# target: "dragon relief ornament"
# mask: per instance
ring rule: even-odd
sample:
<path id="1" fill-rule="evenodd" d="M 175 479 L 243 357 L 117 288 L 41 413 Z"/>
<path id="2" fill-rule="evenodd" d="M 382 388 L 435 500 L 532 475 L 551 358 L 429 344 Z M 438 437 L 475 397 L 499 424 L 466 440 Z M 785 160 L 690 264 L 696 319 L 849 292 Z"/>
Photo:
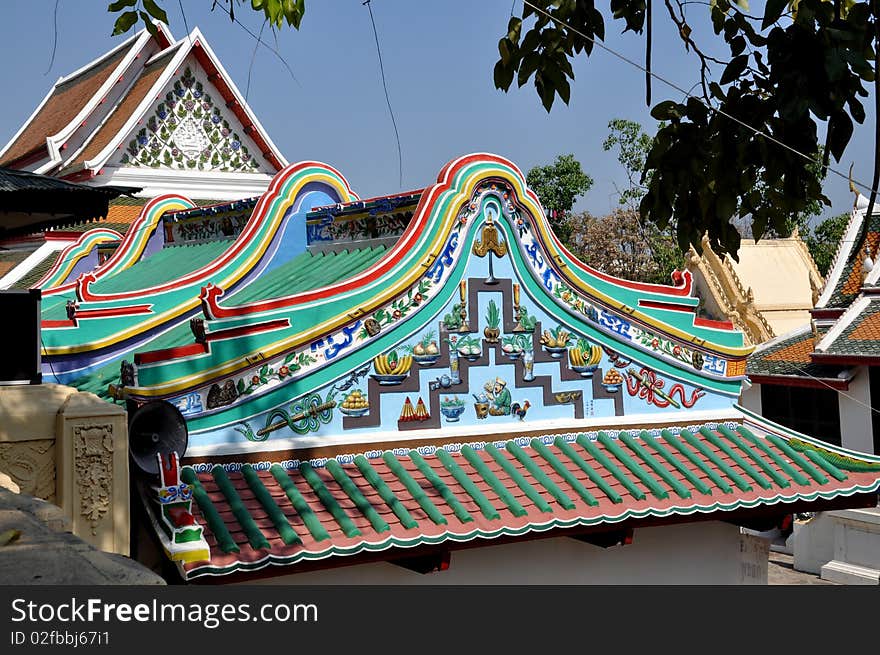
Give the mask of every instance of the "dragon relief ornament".
<path id="1" fill-rule="evenodd" d="M 129 143 L 121 160 L 124 165 L 157 168 L 208 170 L 231 172 L 257 172 L 259 168 L 255 157 L 244 144 L 238 133 L 234 132 L 209 93 L 205 92 L 202 83 L 196 80 L 191 69 L 187 67 L 180 78 L 174 81 L 172 88 L 158 104 L 146 124 Z"/>

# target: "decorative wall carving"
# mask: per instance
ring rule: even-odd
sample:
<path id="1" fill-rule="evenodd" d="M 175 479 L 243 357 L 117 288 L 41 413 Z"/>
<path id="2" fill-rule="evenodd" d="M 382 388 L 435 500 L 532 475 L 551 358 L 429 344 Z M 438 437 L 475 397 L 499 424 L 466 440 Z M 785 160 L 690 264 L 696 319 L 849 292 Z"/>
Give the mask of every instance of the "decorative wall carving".
<path id="1" fill-rule="evenodd" d="M 113 427 L 110 423 L 98 425 L 78 425 L 73 428 L 74 444 L 75 483 L 79 497 L 80 513 L 90 522 L 92 534 L 97 535 L 97 527 L 109 510 L 113 485 Z"/>
<path id="2" fill-rule="evenodd" d="M 21 493 L 31 495 L 54 503 L 56 493 L 55 444 L 54 439 L 40 439 L 20 442 L 0 443 L 0 470 L 9 475 L 20 488 Z"/>
<path id="3" fill-rule="evenodd" d="M 156 107 L 146 124 L 129 143 L 121 161 L 124 165 L 160 168 L 246 172 L 259 172 L 257 160 L 223 115 L 211 95 L 205 92 L 202 82 L 198 81 L 188 66 L 180 78 L 174 81 L 172 89 Z"/>

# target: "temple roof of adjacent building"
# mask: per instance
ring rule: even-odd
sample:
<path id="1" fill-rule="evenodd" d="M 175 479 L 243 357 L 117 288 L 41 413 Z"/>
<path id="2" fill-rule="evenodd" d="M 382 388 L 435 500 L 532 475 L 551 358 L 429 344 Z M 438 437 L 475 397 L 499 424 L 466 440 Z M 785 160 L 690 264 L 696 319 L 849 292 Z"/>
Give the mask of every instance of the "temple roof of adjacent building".
<path id="1" fill-rule="evenodd" d="M 259 122 L 199 30 L 195 30 L 176 42 L 166 26 L 159 24 L 155 36 L 144 29 L 110 51 L 68 76 L 59 78 L 42 102 L 0 153 L 1 164 L 81 181 L 91 180 L 108 165 L 119 166 L 117 154 L 148 119 L 157 101 L 180 73 L 191 55 L 203 71 L 224 115 L 241 126 L 231 126 L 256 145 L 256 152 L 252 153 L 270 175 L 279 171 L 287 162 Z"/>

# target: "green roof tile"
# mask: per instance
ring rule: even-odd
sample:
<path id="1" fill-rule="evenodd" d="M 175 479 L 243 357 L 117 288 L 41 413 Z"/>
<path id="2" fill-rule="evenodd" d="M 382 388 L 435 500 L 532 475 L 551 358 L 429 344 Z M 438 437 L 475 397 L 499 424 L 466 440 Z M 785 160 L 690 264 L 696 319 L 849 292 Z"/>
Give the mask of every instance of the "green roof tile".
<path id="1" fill-rule="evenodd" d="M 303 521 L 304 524 L 314 538 L 319 542 L 330 538 L 330 535 L 322 525 L 320 521 L 290 478 L 287 472 L 279 464 L 273 464 L 270 468 L 271 473 L 290 501 L 292 506 Z"/>
<path id="2" fill-rule="evenodd" d="M 552 512 L 552 508 L 535 488 L 531 485 L 514 465 L 503 455 L 501 451 L 492 444 L 486 444 L 485 449 L 531 501 L 541 512 L 548 513 Z"/>
<path id="3" fill-rule="evenodd" d="M 463 456 L 490 486 L 513 514 L 518 517 L 526 515 L 526 511 L 480 457 L 478 453 L 469 445 L 464 445 L 461 452 Z"/>
<path id="4" fill-rule="evenodd" d="M 601 430 L 598 434 L 598 440 L 607 449 L 635 475 L 648 487 L 655 496 L 661 499 L 666 499 L 668 494 L 641 466 L 625 453 L 615 441 L 611 439 L 607 433 Z"/>
<path id="5" fill-rule="evenodd" d="M 349 537 L 361 536 L 361 532 L 348 516 L 320 478 L 311 465 L 307 462 L 301 462 L 299 468 L 300 472 L 306 481 L 318 497 L 321 503 L 331 514 L 337 522 L 345 535 Z"/>
<path id="6" fill-rule="evenodd" d="M 599 504 L 595 498 L 580 482 L 548 448 L 541 440 L 534 438 L 530 443 L 531 447 L 547 461 L 552 467 L 575 492 L 590 506 L 595 506 Z"/>
<path id="7" fill-rule="evenodd" d="M 582 447 L 620 482 L 635 499 L 642 500 L 646 498 L 646 494 L 640 489 L 625 475 L 621 469 L 617 466 L 588 438 L 583 434 L 579 434 L 575 441 Z"/>
<path id="8" fill-rule="evenodd" d="M 438 525 L 446 525 L 447 521 L 430 499 L 421 487 L 409 474 L 398 460 L 390 451 L 386 451 L 383 456 L 385 463 L 396 477 L 403 483 L 407 490 L 434 523 Z"/>
<path id="9" fill-rule="evenodd" d="M 400 520 L 402 525 L 408 529 L 418 527 L 418 523 L 413 519 L 411 515 L 401 502 L 375 470 L 369 462 L 362 454 L 355 458 L 354 462 L 365 479 L 377 492 L 383 500 Z"/>
<path id="10" fill-rule="evenodd" d="M 664 446 L 657 441 L 651 434 L 644 430 L 640 434 L 641 439 L 658 453 L 677 470 L 684 476 L 686 480 L 702 493 L 711 495 L 712 489 L 707 485 L 689 469 Z"/>
<path id="11" fill-rule="evenodd" d="M 621 503 L 623 500 L 619 494 L 606 482 L 598 472 L 580 456 L 564 438 L 557 436 L 554 441 L 554 445 L 586 473 L 592 482 L 614 503 Z"/>
<path id="12" fill-rule="evenodd" d="M 666 442 L 671 444 L 684 456 L 715 484 L 718 489 L 725 493 L 731 493 L 732 489 L 730 486 L 715 470 L 708 466 L 682 443 L 679 438 L 668 430 L 662 430 L 661 434 Z"/>
<path id="13" fill-rule="evenodd" d="M 438 458 L 445 468 L 452 474 L 455 479 L 465 490 L 477 504 L 485 517 L 491 520 L 501 518 L 498 512 L 488 499 L 476 486 L 447 451 L 440 449 L 437 453 Z"/>
<path id="14" fill-rule="evenodd" d="M 506 449 L 514 456 L 533 477 L 536 481 L 544 487 L 556 500 L 563 508 L 569 510 L 575 508 L 575 504 L 571 500 L 541 469 L 523 449 L 516 445 L 513 441 L 509 441 L 506 445 Z"/>
<path id="15" fill-rule="evenodd" d="M 260 530 L 222 466 L 217 465 L 212 469 L 212 474 L 218 487 L 228 503 L 229 508 L 244 531 L 252 548 L 257 549 L 268 549 L 272 546 Z"/>
<path id="16" fill-rule="evenodd" d="M 642 460 L 668 485 L 682 498 L 691 498 L 690 492 L 667 470 L 640 444 L 627 432 L 621 432 L 618 436 L 621 441 Z"/>
<path id="17" fill-rule="evenodd" d="M 283 542 L 287 545 L 302 542 L 289 523 L 286 517 L 272 497 L 251 464 L 245 464 L 242 468 L 242 475 L 256 498 L 263 508 L 278 532 Z"/>
<path id="18" fill-rule="evenodd" d="M 380 517 L 376 510 L 367 500 L 362 493 L 336 460 L 327 460 L 326 467 L 338 484 L 359 510 L 370 522 L 374 529 L 379 533 L 389 531 L 390 527 L 386 521 Z"/>
<path id="19" fill-rule="evenodd" d="M 455 495 L 419 453 L 412 449 L 409 453 L 410 458 L 424 477 L 439 493 L 458 519 L 463 522 L 468 522 L 473 521 L 473 518 Z"/>
<path id="20" fill-rule="evenodd" d="M 770 483 L 752 466 L 741 456 L 728 445 L 721 440 L 717 435 L 706 427 L 701 427 L 700 432 L 707 440 L 725 453 L 729 457 L 760 486 L 765 489 L 770 488 Z"/>

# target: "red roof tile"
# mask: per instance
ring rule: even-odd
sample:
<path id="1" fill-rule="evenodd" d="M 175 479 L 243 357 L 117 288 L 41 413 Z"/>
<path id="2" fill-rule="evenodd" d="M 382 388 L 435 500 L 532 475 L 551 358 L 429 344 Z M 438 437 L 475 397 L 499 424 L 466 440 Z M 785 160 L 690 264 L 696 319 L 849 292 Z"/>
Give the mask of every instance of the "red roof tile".
<path id="1" fill-rule="evenodd" d="M 73 78 L 58 85 L 37 113 L 0 160 L 0 165 L 6 165 L 45 146 L 47 137 L 57 133 L 67 126 L 109 77 L 113 71 L 134 45 L 124 48 Z"/>

